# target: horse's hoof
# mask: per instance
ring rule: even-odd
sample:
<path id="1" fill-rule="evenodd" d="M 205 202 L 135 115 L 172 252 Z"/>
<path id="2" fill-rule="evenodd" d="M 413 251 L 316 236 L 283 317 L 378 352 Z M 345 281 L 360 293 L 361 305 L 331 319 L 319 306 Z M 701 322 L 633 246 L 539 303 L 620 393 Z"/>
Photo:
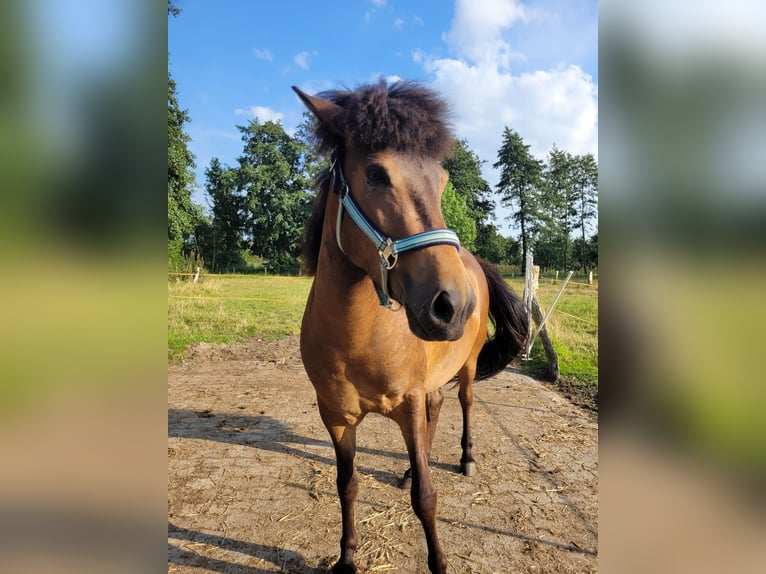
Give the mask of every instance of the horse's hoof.
<path id="1" fill-rule="evenodd" d="M 476 464 L 473 460 L 469 462 L 461 463 L 461 473 L 465 476 L 469 477 L 474 475 L 476 471 Z"/>
<path id="2" fill-rule="evenodd" d="M 357 574 L 357 569 L 355 564 L 347 565 L 349 564 L 344 564 L 339 561 L 339 562 L 335 564 L 330 572 L 333 574 Z"/>
<path id="3" fill-rule="evenodd" d="M 411 475 L 405 474 L 399 480 L 397 484 L 398 488 L 405 490 L 410 490 L 412 485 Z"/>

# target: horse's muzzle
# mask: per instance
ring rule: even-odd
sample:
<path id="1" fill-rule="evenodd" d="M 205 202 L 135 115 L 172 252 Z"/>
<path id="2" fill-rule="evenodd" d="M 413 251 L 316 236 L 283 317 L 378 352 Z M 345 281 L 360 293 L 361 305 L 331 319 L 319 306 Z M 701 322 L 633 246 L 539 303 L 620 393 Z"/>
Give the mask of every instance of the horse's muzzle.
<path id="1" fill-rule="evenodd" d="M 430 297 L 425 298 L 424 303 L 419 306 L 414 306 L 408 303 L 404 305 L 410 329 L 419 338 L 429 341 L 453 341 L 462 337 L 466 322 L 473 312 L 477 301 L 470 285 L 467 293 L 463 294 L 456 290 L 439 290 Z"/>

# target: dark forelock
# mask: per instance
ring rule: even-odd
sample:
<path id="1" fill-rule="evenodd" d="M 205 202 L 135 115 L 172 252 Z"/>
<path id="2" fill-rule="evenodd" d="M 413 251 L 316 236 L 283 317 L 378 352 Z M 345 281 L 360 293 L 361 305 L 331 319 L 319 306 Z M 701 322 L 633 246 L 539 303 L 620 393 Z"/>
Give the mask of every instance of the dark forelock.
<path id="1" fill-rule="evenodd" d="M 388 149 L 415 154 L 440 160 L 451 157 L 454 151 L 454 142 L 447 119 L 448 109 L 447 102 L 435 92 L 417 82 L 399 81 L 388 86 L 382 79 L 378 84 L 366 85 L 352 91 L 326 91 L 317 96 L 334 103 L 344 109 L 341 119 L 343 131 L 351 141 L 347 143 L 365 152 L 373 153 Z M 325 126 L 317 124 L 316 135 L 322 149 L 327 152 L 342 148 L 344 141 Z"/>

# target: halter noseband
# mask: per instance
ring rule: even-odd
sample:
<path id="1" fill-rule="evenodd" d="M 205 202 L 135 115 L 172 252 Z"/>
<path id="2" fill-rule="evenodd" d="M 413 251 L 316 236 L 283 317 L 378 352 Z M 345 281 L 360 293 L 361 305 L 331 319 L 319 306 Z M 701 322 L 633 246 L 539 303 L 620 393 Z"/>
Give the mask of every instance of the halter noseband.
<path id="1" fill-rule="evenodd" d="M 376 228 L 363 213 L 352 197 L 339 161 L 334 156 L 331 160 L 329 169 L 332 174 L 332 188 L 334 192 L 339 194 L 339 205 L 336 223 L 336 238 L 339 249 L 345 254 L 342 246 L 341 235 L 342 219 L 344 208 L 358 228 L 372 241 L 380 257 L 381 277 L 380 287 L 373 281 L 381 306 L 391 308 L 392 304 L 388 290 L 388 271 L 395 267 L 400 253 L 432 246 L 445 244 L 452 245 L 459 250 L 460 244 L 457 234 L 452 229 L 437 229 L 429 230 L 396 240 L 387 237 Z"/>

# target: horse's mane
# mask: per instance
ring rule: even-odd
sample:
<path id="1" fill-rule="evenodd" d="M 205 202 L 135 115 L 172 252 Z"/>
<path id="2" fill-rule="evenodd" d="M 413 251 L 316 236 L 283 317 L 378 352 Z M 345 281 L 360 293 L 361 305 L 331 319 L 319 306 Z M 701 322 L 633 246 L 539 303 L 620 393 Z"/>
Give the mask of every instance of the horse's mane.
<path id="1" fill-rule="evenodd" d="M 335 153 L 341 158 L 347 144 L 368 153 L 372 153 L 388 149 L 434 159 L 439 161 L 451 157 L 454 152 L 454 141 L 448 120 L 448 104 L 437 93 L 417 82 L 401 81 L 388 85 L 382 80 L 376 84 L 362 86 L 353 91 L 332 90 L 320 93 L 316 96 L 344 108 L 337 125 L 349 138 L 348 142 L 334 130 L 318 121 L 314 122 L 314 137 L 319 152 L 327 154 Z M 330 177 L 324 169 L 317 178 L 317 195 L 313 212 L 304 229 L 303 256 L 304 271 L 310 275 L 315 274 L 321 241 L 325 207 Z"/>
<path id="2" fill-rule="evenodd" d="M 356 91 L 328 91 L 320 93 L 318 97 L 336 104 L 346 111 L 340 119 L 341 128 L 351 139 L 350 145 L 370 153 L 390 149 L 442 160 L 452 154 L 454 145 L 447 118 L 448 104 L 435 92 L 417 82 L 401 81 L 388 85 L 382 80 L 377 84 L 360 86 Z M 335 151 L 344 144 L 343 138 L 322 124 L 315 126 L 315 134 L 321 150 L 327 152 Z"/>

